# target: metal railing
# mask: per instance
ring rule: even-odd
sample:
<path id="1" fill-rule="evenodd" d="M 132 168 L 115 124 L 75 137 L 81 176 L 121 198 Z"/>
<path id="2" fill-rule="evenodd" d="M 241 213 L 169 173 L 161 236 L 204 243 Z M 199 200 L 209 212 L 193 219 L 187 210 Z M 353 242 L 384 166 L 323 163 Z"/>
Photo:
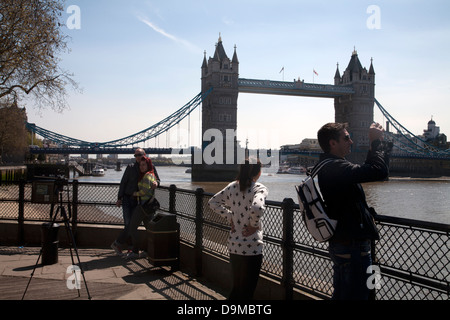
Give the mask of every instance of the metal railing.
<path id="1" fill-rule="evenodd" d="M 450 225 L 383 216 L 378 216 L 376 222 L 379 228 L 381 240 L 375 242 L 374 258 L 381 277 L 378 282 L 373 283 L 376 288 L 375 300 L 449 300 L 450 262 L 449 237 Z M 278 282 L 284 287 L 286 300 L 292 298 L 295 288 L 324 299 L 329 299 L 332 293 L 332 264 L 328 254 L 328 244 L 316 242 L 306 230 L 301 218 L 298 206 L 293 200 L 288 198 L 282 202 L 266 201 L 267 207 L 264 216 L 264 258 L 261 273 Z M 175 214 L 180 225 L 180 240 L 194 247 L 197 261 L 197 271 L 201 273 L 201 253 L 206 252 L 228 260 L 226 244 L 230 227 L 222 218 L 212 212 L 207 203 L 213 194 L 205 193 L 201 188 L 194 191 L 179 189 L 173 185 L 169 187 L 159 187 L 156 191 L 156 196 L 161 205 L 161 210 Z M 73 180 L 62 194 L 64 203 L 71 208 L 72 225 L 75 230 L 78 224 L 115 224 L 119 225 L 123 224 L 121 208 L 115 206 L 119 183 L 81 183 Z M 17 184 L 0 185 L 0 219 L 18 221 L 20 230 L 25 221 L 49 221 L 50 204 L 31 203 L 32 183 L 22 182 Z M 24 235 L 19 233 L 19 243 Z"/>

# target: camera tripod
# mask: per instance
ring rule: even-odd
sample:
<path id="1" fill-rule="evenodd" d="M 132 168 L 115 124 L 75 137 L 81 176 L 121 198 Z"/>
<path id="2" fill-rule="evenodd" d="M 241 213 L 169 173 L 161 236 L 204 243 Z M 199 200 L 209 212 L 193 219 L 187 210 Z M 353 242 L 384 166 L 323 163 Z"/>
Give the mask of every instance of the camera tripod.
<path id="1" fill-rule="evenodd" d="M 89 300 L 91 300 L 91 297 L 88 288 L 83 269 L 82 268 L 76 245 L 75 239 L 69 221 L 71 217 L 70 204 L 68 204 L 69 216 L 67 216 L 65 208 L 63 204 L 63 198 L 62 196 L 63 190 L 62 186 L 55 186 L 55 195 L 57 195 L 59 199 L 58 207 L 55 214 L 53 216 L 54 205 L 55 207 L 55 202 L 51 203 L 50 219 L 52 219 L 50 227 L 48 231 L 50 235 L 51 228 L 54 224 L 59 213 L 64 223 L 67 234 L 67 238 L 71 246 L 69 246 L 72 264 L 74 267 L 75 263 L 72 248 L 74 249 L 77 259 L 79 268 L 81 272 Z M 35 271 L 43 252 L 43 246 L 42 246 L 38 257 L 25 290 L 23 294 L 22 299 L 23 300 L 25 296 Z M 80 279 L 76 278 L 78 277 L 76 270 L 73 270 L 76 285 L 80 283 Z M 78 285 L 76 287 L 78 291 L 78 297 L 80 297 L 80 286 Z"/>

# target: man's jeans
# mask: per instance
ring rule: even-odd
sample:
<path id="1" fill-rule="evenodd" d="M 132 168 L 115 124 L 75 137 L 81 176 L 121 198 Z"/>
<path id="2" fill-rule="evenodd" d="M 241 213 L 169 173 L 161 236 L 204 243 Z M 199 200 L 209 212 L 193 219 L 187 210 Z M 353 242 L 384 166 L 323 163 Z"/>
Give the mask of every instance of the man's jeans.
<path id="1" fill-rule="evenodd" d="M 133 252 L 139 254 L 139 247 L 140 241 L 138 229 L 143 221 L 146 227 L 153 217 L 155 212 L 149 213 L 142 210 L 135 210 L 133 214 L 130 222 L 128 226 L 124 229 L 122 233 L 119 237 L 117 241 L 121 245 L 126 239 L 126 235 L 131 236 L 132 244 L 133 248 L 132 249 Z"/>
<path id="2" fill-rule="evenodd" d="M 371 273 L 370 270 L 368 274 L 368 267 L 372 265 L 371 252 L 371 244 L 370 240 L 364 240 L 360 241 L 351 241 L 348 243 L 338 243 L 330 241 L 329 244 L 329 251 L 331 259 L 333 262 L 333 269 L 334 273 L 333 278 L 333 282 L 334 290 L 332 299 L 337 300 L 344 300 L 348 299 L 355 300 L 367 300 L 369 297 L 369 289 L 367 285 L 367 280 Z"/>
<path id="3" fill-rule="evenodd" d="M 129 231 L 129 226 L 132 219 L 132 216 L 134 211 L 137 206 L 137 200 L 132 196 L 130 196 L 124 195 L 122 199 L 122 208 L 124 224 L 124 228 L 117 239 L 115 241 L 118 246 L 123 250 L 126 246 L 126 243 L 130 237 L 131 241 L 131 239 Z"/>
<path id="4" fill-rule="evenodd" d="M 128 226 L 131 220 L 132 215 L 138 203 L 136 198 L 132 196 L 124 195 L 122 199 L 122 207 L 123 213 L 124 227 Z"/>
<path id="5" fill-rule="evenodd" d="M 123 250 L 129 237 L 131 237 L 132 245 L 133 246 L 132 251 L 135 253 L 139 253 L 139 242 L 140 244 L 138 229 L 141 223 L 144 222 L 145 227 L 153 217 L 154 213 L 148 213 L 141 210 L 137 210 L 137 203 L 133 206 L 133 210 L 130 215 L 129 222 L 125 226 L 125 227 L 119 235 L 116 240 L 116 244 Z"/>

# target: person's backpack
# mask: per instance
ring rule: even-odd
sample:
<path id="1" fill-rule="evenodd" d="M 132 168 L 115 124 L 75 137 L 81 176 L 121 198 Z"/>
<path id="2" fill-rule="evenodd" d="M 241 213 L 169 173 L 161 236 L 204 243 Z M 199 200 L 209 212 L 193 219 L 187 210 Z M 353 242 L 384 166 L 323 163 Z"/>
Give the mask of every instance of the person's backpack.
<path id="1" fill-rule="evenodd" d="M 301 211 L 302 217 L 307 229 L 314 239 L 320 242 L 324 242 L 330 239 L 333 235 L 337 224 L 337 220 L 330 219 L 326 213 L 326 207 L 321 195 L 314 182 L 314 178 L 322 167 L 333 160 L 331 159 L 324 160 L 314 167 L 313 171 L 303 180 L 299 186 L 295 186 L 298 195 L 299 205 Z"/>

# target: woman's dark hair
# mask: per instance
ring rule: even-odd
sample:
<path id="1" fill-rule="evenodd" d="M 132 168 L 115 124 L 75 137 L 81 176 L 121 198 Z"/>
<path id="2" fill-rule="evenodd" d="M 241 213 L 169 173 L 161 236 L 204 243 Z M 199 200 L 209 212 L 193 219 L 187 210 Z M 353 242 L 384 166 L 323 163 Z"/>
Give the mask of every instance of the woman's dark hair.
<path id="1" fill-rule="evenodd" d="M 330 151 L 330 147 L 329 142 L 330 140 L 334 140 L 339 141 L 340 135 L 342 130 L 347 129 L 347 124 L 345 123 L 328 123 L 324 125 L 323 125 L 320 130 L 319 130 L 317 135 L 318 137 L 318 141 L 320 146 L 325 153 L 329 153 Z"/>
<path id="2" fill-rule="evenodd" d="M 250 164 L 248 160 L 245 160 L 245 163 L 240 165 L 240 171 L 238 176 L 236 180 L 239 181 L 240 189 L 243 192 L 250 187 L 253 181 L 253 178 L 257 176 L 261 170 L 261 163 L 258 159 L 256 163 L 254 163 Z"/>

